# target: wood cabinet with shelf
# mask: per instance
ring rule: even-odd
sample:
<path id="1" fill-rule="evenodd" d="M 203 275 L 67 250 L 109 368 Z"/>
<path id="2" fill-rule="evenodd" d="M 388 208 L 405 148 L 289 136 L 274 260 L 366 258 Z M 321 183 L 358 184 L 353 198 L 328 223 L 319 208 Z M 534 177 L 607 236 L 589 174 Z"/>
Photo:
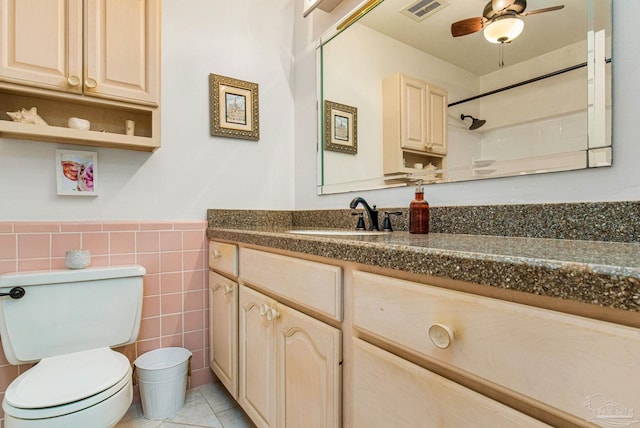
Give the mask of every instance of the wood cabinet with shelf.
<path id="1" fill-rule="evenodd" d="M 396 73 L 383 79 L 383 172 L 387 175 L 402 173 L 420 173 L 413 166 L 418 163 L 425 166 L 431 164 L 439 170 L 443 170 L 447 152 L 447 92 L 442 88 L 424 81 L 400 73 Z M 443 178 L 440 172 L 437 178 Z"/>
<path id="2" fill-rule="evenodd" d="M 0 78 L 4 81 L 66 92 L 157 106 L 159 93 L 160 35 L 160 0 L 126 1 L 108 0 L 0 0 L 0 19 L 2 30 L 0 34 Z"/>
<path id="3" fill-rule="evenodd" d="M 159 105 L 160 95 L 160 0 L 121 1 L 115 0 L 0 0 L 0 91 L 3 99 L 0 103 L 0 113 L 37 107 L 39 115 L 52 127 L 39 129 L 20 123 L 10 123 L 5 116 L 0 119 L 0 136 L 13 138 L 150 151 L 160 147 Z M 89 120 L 92 124 L 91 131 L 83 133 L 67 128 L 66 120 L 70 117 L 78 117 Z M 125 120 L 135 120 L 135 135 L 125 135 Z"/>

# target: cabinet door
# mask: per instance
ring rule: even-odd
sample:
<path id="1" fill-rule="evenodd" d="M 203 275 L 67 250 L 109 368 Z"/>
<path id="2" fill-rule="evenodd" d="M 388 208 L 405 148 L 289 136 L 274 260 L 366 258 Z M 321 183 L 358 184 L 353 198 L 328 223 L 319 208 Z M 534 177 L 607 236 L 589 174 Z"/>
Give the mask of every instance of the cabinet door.
<path id="1" fill-rule="evenodd" d="M 340 403 L 341 399 L 341 334 L 339 330 L 279 303 L 277 310 L 276 356 L 277 412 L 277 426 L 283 428 L 335 428 L 341 425 Z"/>
<path id="2" fill-rule="evenodd" d="M 234 398 L 237 399 L 238 378 L 237 374 L 238 348 L 238 285 L 234 282 L 215 273 L 209 272 L 210 347 L 210 367 Z"/>
<path id="3" fill-rule="evenodd" d="M 365 342 L 353 338 L 353 406 L 351 427 L 379 428 L 398 427 L 429 428 L 433 427 L 442 428 L 549 427 L 543 423 L 396 356 Z"/>
<path id="4" fill-rule="evenodd" d="M 428 132 L 426 144 L 427 150 L 432 153 L 447 155 L 447 111 L 448 107 L 447 94 L 446 90 L 430 84 L 427 91 L 428 117 Z"/>
<path id="5" fill-rule="evenodd" d="M 238 402 L 258 428 L 275 427 L 275 401 L 276 397 L 275 368 L 275 320 L 268 320 L 264 312 L 264 307 L 275 305 L 274 301 L 255 291 L 241 285 L 239 297 L 239 391 Z"/>
<path id="6" fill-rule="evenodd" d="M 428 136 L 427 131 L 428 106 L 427 101 L 427 86 L 424 81 L 405 76 L 400 74 L 400 91 L 401 147 L 407 149 L 411 149 L 419 151 L 425 151 Z"/>
<path id="7" fill-rule="evenodd" d="M 95 96 L 157 105 L 159 96 L 160 56 L 160 0 L 86 0 L 85 47 L 85 94 Z"/>
<path id="8" fill-rule="evenodd" d="M 39 87 L 81 93 L 82 75 L 82 0 L 0 0 L 0 79 L 7 81 Z"/>

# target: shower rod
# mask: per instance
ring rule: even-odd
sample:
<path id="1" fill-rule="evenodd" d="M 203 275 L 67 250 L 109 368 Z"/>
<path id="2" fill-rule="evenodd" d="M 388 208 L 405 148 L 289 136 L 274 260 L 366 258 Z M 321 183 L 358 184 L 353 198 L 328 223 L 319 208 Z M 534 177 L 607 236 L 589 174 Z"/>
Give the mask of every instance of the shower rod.
<path id="1" fill-rule="evenodd" d="M 490 95 L 491 95 L 528 84 L 565 73 L 571 71 L 587 66 L 587 62 L 578 64 L 562 69 L 513 84 L 500 88 L 493 90 L 468 98 L 461 100 L 448 104 L 448 107 L 450 107 L 471 101 Z M 611 58 L 605 59 L 605 63 L 611 63 Z"/>

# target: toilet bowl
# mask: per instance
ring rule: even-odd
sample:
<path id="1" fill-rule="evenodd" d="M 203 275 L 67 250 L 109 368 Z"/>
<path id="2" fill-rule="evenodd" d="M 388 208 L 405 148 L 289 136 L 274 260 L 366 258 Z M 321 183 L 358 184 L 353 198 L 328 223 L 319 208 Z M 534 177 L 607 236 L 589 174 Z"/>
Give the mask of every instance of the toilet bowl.
<path id="1" fill-rule="evenodd" d="M 127 411 L 132 399 L 132 371 L 128 360 L 123 354 L 105 348 L 94 350 L 84 351 L 44 359 L 14 380 L 6 391 L 3 406 L 6 428 L 51 427 L 93 427 L 97 420 L 105 421 L 105 426 L 115 425 Z"/>
<path id="2" fill-rule="evenodd" d="M 38 361 L 34 366 L 23 373 L 10 384 L 6 391 L 2 406 L 5 413 L 5 428 L 109 428 L 115 426 L 128 410 L 133 398 L 131 363 L 126 356 L 109 348 L 134 342 L 139 331 L 142 295 L 142 276 L 145 272 L 141 265 L 123 268 L 98 268 L 74 274 L 67 270 L 60 273 L 33 272 L 0 276 L 0 292 L 6 293 L 18 285 L 26 290 L 22 298 L 0 297 L 0 332 L 3 348 L 9 362 L 15 364 Z"/>

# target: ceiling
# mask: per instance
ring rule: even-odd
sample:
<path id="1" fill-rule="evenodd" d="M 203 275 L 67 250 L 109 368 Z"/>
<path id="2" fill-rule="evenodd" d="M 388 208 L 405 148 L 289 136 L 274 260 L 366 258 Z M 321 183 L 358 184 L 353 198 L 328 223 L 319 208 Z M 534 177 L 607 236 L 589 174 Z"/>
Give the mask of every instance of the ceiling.
<path id="1" fill-rule="evenodd" d="M 365 16 L 359 22 L 373 29 L 480 76 L 498 70 L 500 45 L 487 42 L 481 32 L 453 38 L 450 31 L 451 23 L 467 18 L 480 17 L 488 0 L 438 0 L 449 4 L 420 22 L 400 12 L 416 2 L 414 0 L 385 0 Z M 564 9 L 522 17 L 525 24 L 523 33 L 511 43 L 504 44 L 504 62 L 506 67 L 577 42 L 586 38 L 587 26 L 587 15 L 586 6 L 589 0 L 528 0 L 526 11 L 534 10 L 559 5 L 565 5 Z"/>

